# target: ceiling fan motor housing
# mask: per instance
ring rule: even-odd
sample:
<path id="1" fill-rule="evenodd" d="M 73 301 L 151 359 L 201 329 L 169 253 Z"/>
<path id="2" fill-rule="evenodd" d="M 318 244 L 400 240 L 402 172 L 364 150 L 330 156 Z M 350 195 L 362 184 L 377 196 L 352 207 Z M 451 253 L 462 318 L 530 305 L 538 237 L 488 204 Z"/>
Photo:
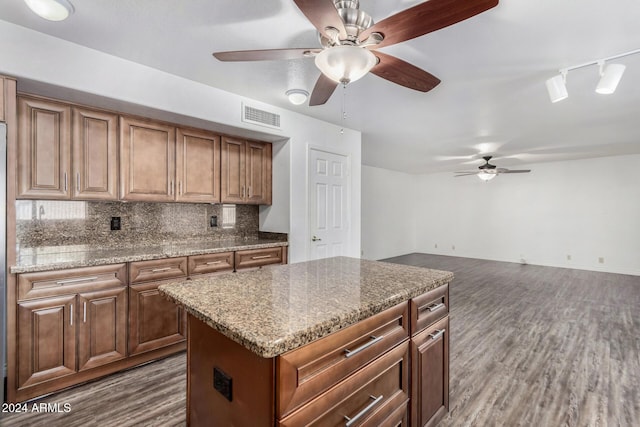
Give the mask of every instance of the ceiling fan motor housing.
<path id="1" fill-rule="evenodd" d="M 345 44 L 357 44 L 358 37 L 361 32 L 371 27 L 374 23 L 374 22 L 371 16 L 365 12 L 359 9 L 359 0 L 334 0 L 334 4 L 344 24 L 347 35 L 347 40 L 339 41 Z"/>

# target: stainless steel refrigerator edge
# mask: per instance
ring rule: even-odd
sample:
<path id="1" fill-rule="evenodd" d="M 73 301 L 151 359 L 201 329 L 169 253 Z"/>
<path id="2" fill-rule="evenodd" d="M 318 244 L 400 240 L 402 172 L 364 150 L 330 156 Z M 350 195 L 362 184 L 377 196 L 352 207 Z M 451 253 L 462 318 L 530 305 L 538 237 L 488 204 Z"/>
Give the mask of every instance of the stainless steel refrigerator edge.
<path id="1" fill-rule="evenodd" d="M 6 276 L 7 272 L 6 257 L 6 174 L 7 170 L 6 157 L 7 152 L 6 135 L 6 124 L 0 122 L 0 220 L 0 227 L 1 231 L 0 240 L 0 316 L 0 368 L 2 371 L 2 382 L 0 385 L 0 402 L 4 402 L 4 387 L 6 375 L 6 304 Z"/>

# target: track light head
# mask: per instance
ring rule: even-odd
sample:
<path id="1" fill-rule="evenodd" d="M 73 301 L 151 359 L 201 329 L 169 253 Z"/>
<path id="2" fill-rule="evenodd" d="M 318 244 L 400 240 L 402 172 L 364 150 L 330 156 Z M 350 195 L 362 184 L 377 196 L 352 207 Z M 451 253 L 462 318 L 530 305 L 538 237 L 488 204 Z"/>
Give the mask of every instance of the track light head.
<path id="1" fill-rule="evenodd" d="M 600 68 L 600 79 L 596 89 L 596 92 L 600 94 L 610 94 L 614 93 L 621 79 L 626 67 L 622 64 L 609 64 L 605 65 L 603 61 L 599 62 Z"/>
<path id="2" fill-rule="evenodd" d="M 561 70 L 561 74 L 555 76 L 551 78 L 546 81 L 546 85 L 550 100 L 554 103 L 564 100 L 568 97 L 568 93 L 566 87 L 566 80 L 567 70 Z"/>

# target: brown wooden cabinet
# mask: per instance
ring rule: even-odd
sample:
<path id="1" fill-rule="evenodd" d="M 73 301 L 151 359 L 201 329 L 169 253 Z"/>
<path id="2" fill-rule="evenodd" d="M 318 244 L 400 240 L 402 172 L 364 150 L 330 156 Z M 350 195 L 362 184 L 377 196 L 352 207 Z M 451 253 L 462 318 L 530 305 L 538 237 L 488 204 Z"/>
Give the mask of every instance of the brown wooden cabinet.
<path id="1" fill-rule="evenodd" d="M 102 200 L 115 200 L 117 196 L 117 148 L 116 144 L 117 130 L 117 115 L 110 113 L 77 107 L 45 99 L 20 96 L 18 100 L 18 198 Z"/>
<path id="2" fill-rule="evenodd" d="M 71 109 L 69 105 L 43 99 L 26 97 L 18 97 L 18 133 L 17 198 L 66 199 L 70 198 L 69 183 L 70 168 Z"/>
<path id="3" fill-rule="evenodd" d="M 14 101 L 15 103 L 16 80 L 12 78 L 4 76 L 0 76 L 0 121 L 5 122 L 10 121 L 9 117 L 14 115 L 10 112 L 15 106 Z"/>
<path id="4" fill-rule="evenodd" d="M 107 364 L 126 357 L 126 312 L 127 302 L 125 264 L 23 274 L 18 276 L 17 333 L 17 389 L 27 398 L 57 389 L 54 380 L 70 376 L 75 373 Z"/>
<path id="5" fill-rule="evenodd" d="M 176 146 L 176 178 L 177 184 L 176 201 L 189 202 L 220 203 L 220 137 L 212 133 L 199 130 L 178 128 Z"/>
<path id="6" fill-rule="evenodd" d="M 449 407 L 449 298 L 448 285 L 444 285 L 411 300 L 412 331 L 411 348 L 412 369 L 411 425 L 416 427 L 435 426 L 445 415 Z"/>
<path id="7" fill-rule="evenodd" d="M 127 357 L 126 337 L 127 331 L 127 289 L 123 287 L 98 291 L 78 294 L 78 370 L 81 371 L 113 362 Z"/>
<path id="8" fill-rule="evenodd" d="M 179 257 L 159 260 L 132 262 L 129 269 L 130 278 L 129 297 L 129 340 L 128 349 L 130 355 L 138 354 L 182 342 L 186 339 L 186 314 L 184 310 L 160 295 L 158 288 L 165 279 L 187 277 L 187 257 Z"/>
<path id="9" fill-rule="evenodd" d="M 143 201 L 172 201 L 175 197 L 175 127 L 162 123 L 153 121 L 120 116 L 120 195 L 122 200 Z"/>
<path id="10" fill-rule="evenodd" d="M 71 110 L 73 114 L 72 127 L 72 171 L 71 176 L 73 192 L 71 198 L 86 200 L 116 200 L 118 196 L 117 191 L 118 164 L 117 151 L 117 130 L 118 122 L 116 114 L 83 108 L 75 107 Z"/>
<path id="11" fill-rule="evenodd" d="M 247 141 L 225 136 L 221 143 L 221 203 L 256 204 L 271 205 L 272 185 L 272 144 L 255 141 Z"/>

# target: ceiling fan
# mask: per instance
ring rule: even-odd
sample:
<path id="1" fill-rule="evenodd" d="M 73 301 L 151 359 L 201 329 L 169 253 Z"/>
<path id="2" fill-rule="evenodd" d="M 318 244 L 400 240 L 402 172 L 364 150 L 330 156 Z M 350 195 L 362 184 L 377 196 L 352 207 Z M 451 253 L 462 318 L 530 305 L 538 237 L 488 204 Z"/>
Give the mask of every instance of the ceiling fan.
<path id="1" fill-rule="evenodd" d="M 318 30 L 321 47 L 217 52 L 213 54 L 220 61 L 248 61 L 285 60 L 314 57 L 316 65 L 322 72 L 311 94 L 309 106 L 326 104 L 340 82 L 345 85 L 362 77 L 369 72 L 397 84 L 423 92 L 429 91 L 441 82 L 437 77 L 396 57 L 377 51 L 377 49 L 415 38 L 467 19 L 496 6 L 499 0 L 428 0 L 376 23 L 367 13 L 359 9 L 359 0 L 294 0 L 295 4 Z"/>
<path id="2" fill-rule="evenodd" d="M 504 168 L 499 168 L 489 162 L 493 156 L 484 156 L 485 163 L 478 167 L 479 171 L 464 171 L 454 172 L 456 173 L 455 177 L 474 175 L 477 175 L 481 180 L 488 181 L 494 178 L 499 174 L 520 173 L 528 173 L 532 170 L 512 170 Z"/>

